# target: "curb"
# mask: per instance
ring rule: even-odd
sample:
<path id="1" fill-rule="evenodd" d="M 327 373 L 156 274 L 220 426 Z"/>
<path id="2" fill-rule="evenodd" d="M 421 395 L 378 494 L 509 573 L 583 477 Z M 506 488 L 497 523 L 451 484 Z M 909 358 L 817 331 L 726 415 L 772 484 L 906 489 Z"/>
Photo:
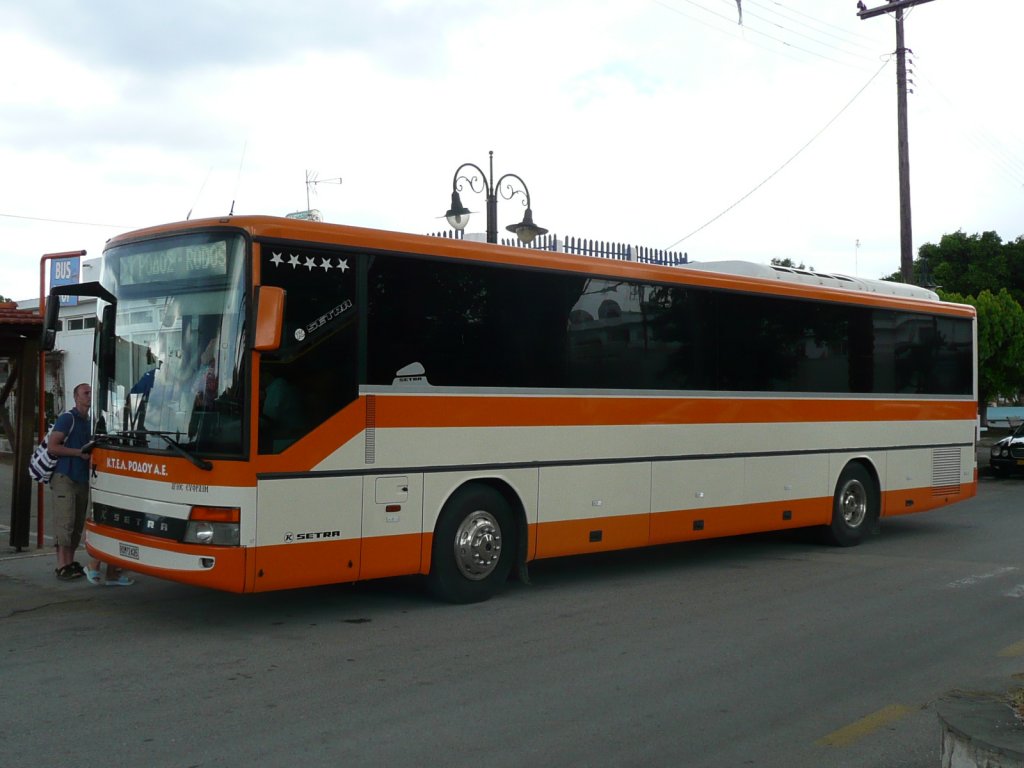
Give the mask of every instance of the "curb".
<path id="1" fill-rule="evenodd" d="M 1011 707 L 1006 694 L 954 691 L 938 702 L 937 711 L 942 731 L 940 755 L 942 768 L 1019 768 L 1024 765 L 1024 724 Z"/>

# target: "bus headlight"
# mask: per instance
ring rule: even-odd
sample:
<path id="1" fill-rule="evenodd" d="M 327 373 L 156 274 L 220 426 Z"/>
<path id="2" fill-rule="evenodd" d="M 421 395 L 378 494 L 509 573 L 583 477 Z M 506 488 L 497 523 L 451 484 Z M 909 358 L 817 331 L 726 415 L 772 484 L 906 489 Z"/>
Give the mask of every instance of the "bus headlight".
<path id="1" fill-rule="evenodd" d="M 206 545 L 229 546 L 238 546 L 240 542 L 240 512 L 239 508 L 203 507 L 192 507 L 182 542 Z"/>

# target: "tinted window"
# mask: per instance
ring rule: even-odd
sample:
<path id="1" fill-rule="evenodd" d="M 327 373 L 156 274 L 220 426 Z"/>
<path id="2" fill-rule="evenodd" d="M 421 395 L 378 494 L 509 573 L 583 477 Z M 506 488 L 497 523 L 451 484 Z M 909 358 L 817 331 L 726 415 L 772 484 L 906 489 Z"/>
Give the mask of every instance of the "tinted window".
<path id="1" fill-rule="evenodd" d="M 357 392 L 357 331 L 356 290 L 357 256 L 350 253 L 263 244 L 261 250 L 262 284 L 283 287 L 286 292 L 284 327 L 281 348 L 261 357 L 260 383 L 259 449 L 261 453 L 278 453 L 355 399 Z"/>
<path id="2" fill-rule="evenodd" d="M 400 369 L 415 362 L 423 364 L 428 381 L 435 386 L 518 387 L 765 392 L 968 394 L 972 391 L 971 323 L 967 320 L 777 297 L 517 270 L 467 264 L 390 256 L 375 257 L 369 273 L 369 384 L 391 384 Z"/>
<path id="3" fill-rule="evenodd" d="M 515 387 L 555 387 L 564 386 L 568 316 L 584 282 L 583 278 L 557 274 L 510 271 L 476 265 L 385 256 L 374 256 L 369 271 L 368 383 L 391 384 L 398 371 L 413 363 L 423 364 L 428 382 L 436 386 Z"/>

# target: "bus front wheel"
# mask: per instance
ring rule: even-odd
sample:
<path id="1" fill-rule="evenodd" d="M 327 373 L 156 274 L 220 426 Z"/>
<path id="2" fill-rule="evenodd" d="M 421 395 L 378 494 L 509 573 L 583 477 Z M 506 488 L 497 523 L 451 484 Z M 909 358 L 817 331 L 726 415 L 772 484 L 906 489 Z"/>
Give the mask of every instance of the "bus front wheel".
<path id="1" fill-rule="evenodd" d="M 832 523 L 823 530 L 825 540 L 832 545 L 846 547 L 858 545 L 871 529 L 879 514 L 879 495 L 877 485 L 865 467 L 858 463 L 850 463 L 843 471 L 838 480 L 833 500 Z"/>
<path id="2" fill-rule="evenodd" d="M 458 490 L 443 507 L 433 538 L 431 567 L 427 580 L 431 592 L 439 598 L 454 603 L 473 603 L 488 599 L 504 585 L 511 570 L 517 538 L 514 531 L 513 516 L 508 504 L 499 492 L 489 486 L 471 485 Z"/>

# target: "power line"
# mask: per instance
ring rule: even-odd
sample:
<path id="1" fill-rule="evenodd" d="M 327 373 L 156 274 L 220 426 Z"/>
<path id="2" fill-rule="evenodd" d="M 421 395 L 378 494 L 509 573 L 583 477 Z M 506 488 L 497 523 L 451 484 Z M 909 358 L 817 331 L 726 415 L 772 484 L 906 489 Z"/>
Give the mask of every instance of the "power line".
<path id="1" fill-rule="evenodd" d="M 693 231 L 666 247 L 666 251 L 672 249 L 709 226 L 751 196 L 793 161 L 815 141 L 845 112 L 879 75 L 885 69 L 889 62 L 885 61 L 882 65 L 850 100 L 809 140 L 795 153 L 767 177 L 736 201 L 711 219 Z"/>
<path id="2" fill-rule="evenodd" d="M 834 39 L 848 45 L 852 45 L 865 50 L 873 50 L 872 46 L 846 39 L 842 36 L 816 27 L 809 23 L 792 18 L 776 10 L 755 2 L 747 0 L 747 3 L 765 9 L 771 14 L 776 15 L 790 23 L 805 27 L 819 36 L 823 35 Z M 819 37 L 810 35 L 787 27 L 777 21 L 746 10 L 745 17 L 758 19 L 777 27 L 782 30 L 843 52 L 856 57 L 863 57 L 863 55 L 845 50 L 836 46 L 823 42 Z M 722 2 L 731 2 L 731 0 L 722 0 Z"/>
<path id="3" fill-rule="evenodd" d="M 125 230 L 137 228 L 133 225 L 109 224 L 68 220 L 4 213 L 0 212 L 0 217 L 40 222 L 64 224 L 105 228 Z"/>
<path id="4" fill-rule="evenodd" d="M 745 26 L 742 28 L 754 34 L 759 35 L 782 45 L 792 50 L 797 51 L 844 66 L 856 67 L 851 64 L 795 44 L 760 30 L 754 27 Z M 726 21 L 732 24 L 732 18 L 706 7 L 695 0 L 681 0 L 713 16 Z M 685 16 L 678 9 L 659 0 L 654 0 L 658 4 L 667 9 Z M 834 49 L 834 46 L 826 46 Z"/>
<path id="5" fill-rule="evenodd" d="M 869 41 L 873 40 L 868 36 L 857 33 L 851 32 L 845 28 L 822 21 L 798 10 L 789 8 L 782 3 L 776 1 L 771 3 L 796 15 L 813 20 L 817 23 L 830 28 L 843 31 L 848 36 L 860 38 Z M 753 0 L 747 0 L 748 3 L 767 9 L 767 7 Z"/>
<path id="6" fill-rule="evenodd" d="M 733 38 L 735 36 L 732 32 L 686 13 L 679 9 L 659 0 L 653 0 L 654 3 L 678 15 Z M 785 52 L 772 48 L 754 43 L 750 41 L 744 41 L 748 44 L 774 54 L 783 56 L 793 61 L 801 62 L 802 60 Z"/>
<path id="7" fill-rule="evenodd" d="M 937 86 L 935 82 L 923 74 L 919 74 L 920 79 L 945 102 L 946 108 L 960 129 L 962 135 L 978 149 L 990 155 L 995 162 L 997 168 L 1001 172 L 1018 187 L 1024 186 L 1024 158 L 1020 157 L 994 135 L 986 131 L 984 126 L 969 119 L 971 111 L 958 106 Z"/>

